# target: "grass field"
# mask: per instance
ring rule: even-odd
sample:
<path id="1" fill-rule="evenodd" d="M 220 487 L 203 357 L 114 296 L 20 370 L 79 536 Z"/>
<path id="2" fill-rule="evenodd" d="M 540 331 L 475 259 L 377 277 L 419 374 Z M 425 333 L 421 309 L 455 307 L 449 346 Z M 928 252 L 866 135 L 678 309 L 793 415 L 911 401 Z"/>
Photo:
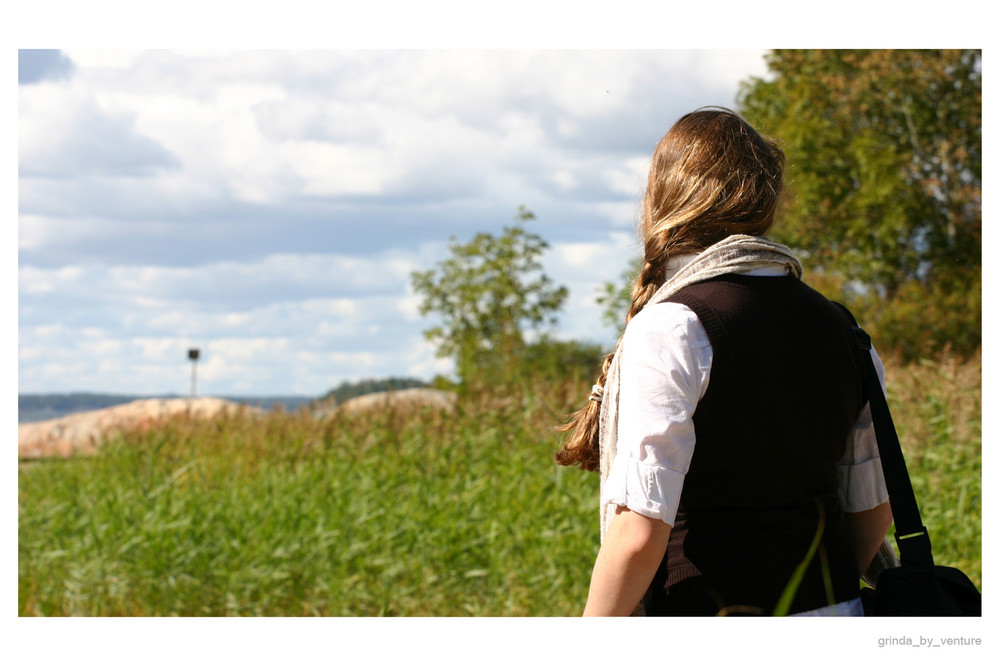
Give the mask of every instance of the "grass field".
<path id="1" fill-rule="evenodd" d="M 597 548 L 597 475 L 554 465 L 559 438 L 552 428 L 589 388 L 566 384 L 502 399 L 465 399 L 454 414 L 396 411 L 319 421 L 302 412 L 235 416 L 209 422 L 175 420 L 158 430 L 121 437 L 90 459 L 21 463 L 19 471 L 19 615 L 152 616 L 559 616 L 580 614 Z M 981 360 L 950 360 L 889 370 L 890 401 L 938 563 L 961 567 L 981 586 Z"/>

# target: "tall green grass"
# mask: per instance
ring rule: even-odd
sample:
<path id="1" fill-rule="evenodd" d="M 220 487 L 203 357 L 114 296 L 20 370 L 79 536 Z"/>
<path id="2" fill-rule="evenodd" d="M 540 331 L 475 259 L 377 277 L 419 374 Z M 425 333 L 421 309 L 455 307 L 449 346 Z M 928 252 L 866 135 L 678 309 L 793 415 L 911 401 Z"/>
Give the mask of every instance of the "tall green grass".
<path id="1" fill-rule="evenodd" d="M 497 396 L 465 397 L 454 413 L 394 410 L 317 421 L 305 413 L 240 414 L 211 421 L 174 420 L 154 431 L 130 433 L 106 444 L 95 458 L 20 464 L 19 474 L 19 611 L 20 615 L 491 616 L 559 616 L 580 614 L 597 548 L 597 475 L 556 466 L 552 460 L 560 438 L 551 428 L 585 396 L 588 386 L 567 384 Z M 955 363 L 904 368 L 889 376 L 898 387 L 890 397 L 938 562 L 962 567 L 981 584 L 981 412 L 977 368 Z M 962 403 L 954 420 L 940 417 Z"/>
<path id="2" fill-rule="evenodd" d="M 929 534 L 936 563 L 961 568 L 979 588 L 982 582 L 982 364 L 981 351 L 967 361 L 947 354 L 934 361 L 926 360 L 903 366 L 890 359 L 886 361 L 889 405 L 900 439 L 923 522 Z"/>
<path id="3" fill-rule="evenodd" d="M 21 465 L 19 491 L 19 610 L 22 615 L 299 615 L 513 616 L 578 614 L 597 547 L 596 476 L 555 466 L 552 457 L 558 441 L 551 427 L 563 409 L 527 396 L 504 403 L 464 401 L 456 413 L 389 411 L 319 422 L 304 413 L 233 416 L 210 422 L 176 420 L 153 432 L 132 434 L 109 444 L 96 458 Z"/>

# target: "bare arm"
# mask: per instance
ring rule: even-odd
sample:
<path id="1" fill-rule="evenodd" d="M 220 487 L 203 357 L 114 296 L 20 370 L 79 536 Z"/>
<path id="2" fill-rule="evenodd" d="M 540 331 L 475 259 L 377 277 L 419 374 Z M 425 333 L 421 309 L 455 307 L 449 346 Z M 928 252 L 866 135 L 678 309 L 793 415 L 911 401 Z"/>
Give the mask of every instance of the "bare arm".
<path id="1" fill-rule="evenodd" d="M 855 513 L 846 513 L 850 529 L 859 571 L 863 574 L 871 563 L 874 556 L 882 542 L 892 522 L 892 515 L 889 503 L 885 502 L 871 509 Z"/>
<path id="2" fill-rule="evenodd" d="M 620 506 L 609 526 L 594 567 L 584 616 L 629 616 L 641 600 L 663 558 L 672 527 L 665 522 L 633 512 Z"/>
<path id="3" fill-rule="evenodd" d="M 867 471 L 848 483 L 854 495 L 853 502 L 850 494 L 845 497 L 845 506 L 869 506 L 883 498 L 887 499 L 870 509 L 846 513 L 859 571 L 864 576 L 885 538 L 893 519 L 880 466 L 875 460 L 880 456 L 874 429 L 870 405 L 866 405 L 860 414 L 849 442 L 847 456 L 844 461 L 848 465 L 868 464 Z M 874 347 L 869 352 L 884 395 L 886 391 L 885 368 Z M 851 474 L 847 471 L 844 478 L 851 479 Z"/>

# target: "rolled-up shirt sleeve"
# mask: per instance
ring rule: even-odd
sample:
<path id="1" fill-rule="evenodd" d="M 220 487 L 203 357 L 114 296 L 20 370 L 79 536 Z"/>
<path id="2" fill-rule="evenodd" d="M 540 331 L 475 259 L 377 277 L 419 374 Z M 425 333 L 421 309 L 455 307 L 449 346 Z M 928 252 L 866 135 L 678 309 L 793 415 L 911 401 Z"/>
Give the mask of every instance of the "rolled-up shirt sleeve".
<path id="1" fill-rule="evenodd" d="M 712 351 L 707 335 L 696 315 L 683 304 L 663 303 L 644 308 L 628 325 L 621 346 L 618 418 L 617 451 L 602 490 L 602 503 L 616 504 L 673 526 L 695 443 L 694 412 L 708 385 L 711 365 Z"/>
<path id="2" fill-rule="evenodd" d="M 844 455 L 837 467 L 839 481 L 838 498 L 843 510 L 852 513 L 868 510 L 888 501 L 888 493 L 886 489 L 870 407 L 866 403 L 849 437 Z M 884 366 L 876 351 L 872 347 L 871 354 L 884 393 L 886 388 Z"/>

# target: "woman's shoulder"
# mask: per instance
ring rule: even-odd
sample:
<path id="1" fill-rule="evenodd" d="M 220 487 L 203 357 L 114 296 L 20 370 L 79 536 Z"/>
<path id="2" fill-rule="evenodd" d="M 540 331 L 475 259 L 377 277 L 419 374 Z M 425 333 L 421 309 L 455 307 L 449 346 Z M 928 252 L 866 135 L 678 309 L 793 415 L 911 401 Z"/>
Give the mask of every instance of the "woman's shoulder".
<path id="1" fill-rule="evenodd" d="M 685 304 L 674 302 L 661 302 L 648 305 L 632 318 L 626 330 L 631 329 L 649 331 L 659 331 L 668 330 L 678 326 L 685 327 L 698 322 L 697 315 Z"/>
<path id="2" fill-rule="evenodd" d="M 697 315 L 686 305 L 674 302 L 662 302 L 647 306 L 633 317 L 626 328 L 624 342 L 643 340 L 649 342 L 682 339 L 694 346 L 701 347 L 709 344 L 705 331 Z"/>

